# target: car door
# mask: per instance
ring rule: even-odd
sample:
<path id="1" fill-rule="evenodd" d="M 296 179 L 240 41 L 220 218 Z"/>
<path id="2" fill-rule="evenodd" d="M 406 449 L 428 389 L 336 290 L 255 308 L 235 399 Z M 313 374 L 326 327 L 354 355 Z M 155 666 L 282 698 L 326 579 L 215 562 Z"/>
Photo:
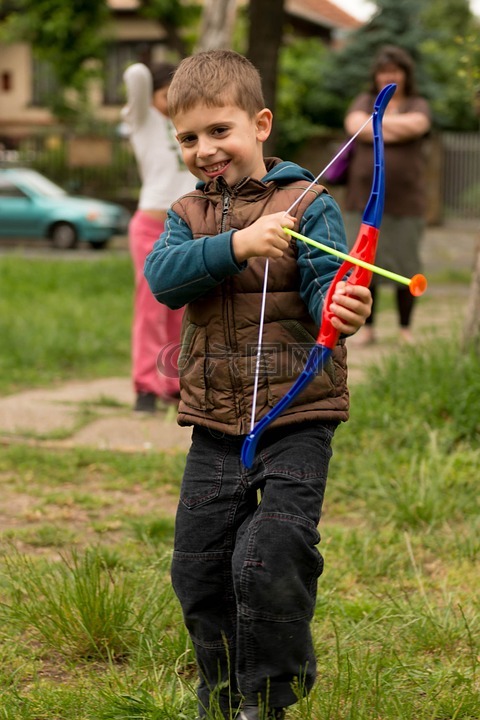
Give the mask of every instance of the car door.
<path id="1" fill-rule="evenodd" d="M 41 209 L 37 204 L 34 197 L 28 196 L 14 180 L 7 177 L 0 177 L 0 235 L 5 236 L 42 236 Z"/>

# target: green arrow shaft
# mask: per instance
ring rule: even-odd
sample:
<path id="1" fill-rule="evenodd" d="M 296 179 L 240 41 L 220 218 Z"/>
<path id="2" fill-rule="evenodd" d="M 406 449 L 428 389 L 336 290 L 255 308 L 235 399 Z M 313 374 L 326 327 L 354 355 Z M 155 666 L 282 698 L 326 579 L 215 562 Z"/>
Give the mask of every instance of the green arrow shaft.
<path id="1" fill-rule="evenodd" d="M 406 285 L 410 285 L 411 279 L 372 264 L 350 255 L 337 250 L 312 239 L 285 227 L 283 229 L 287 234 L 308 244 L 318 248 L 323 251 L 370 271 L 383 276 L 389 279 Z"/>

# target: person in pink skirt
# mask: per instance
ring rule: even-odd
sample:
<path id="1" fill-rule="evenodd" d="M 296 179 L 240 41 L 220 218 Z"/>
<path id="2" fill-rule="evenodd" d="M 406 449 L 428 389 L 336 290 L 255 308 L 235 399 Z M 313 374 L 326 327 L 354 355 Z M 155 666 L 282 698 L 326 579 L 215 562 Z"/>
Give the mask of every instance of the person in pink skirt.
<path id="1" fill-rule="evenodd" d="M 155 412 L 158 399 L 166 403 L 178 402 L 179 384 L 176 362 L 178 351 L 183 310 L 171 310 L 157 302 L 153 296 L 143 275 L 145 258 L 163 231 L 168 209 L 175 199 L 195 188 L 195 179 L 185 167 L 167 110 L 167 92 L 176 66 L 170 63 L 159 63 L 150 69 L 142 63 L 135 63 L 127 68 L 124 74 L 127 102 L 122 111 L 122 118 L 128 127 L 129 137 L 137 163 L 142 185 L 137 209 L 129 224 L 129 245 L 134 267 L 135 290 L 132 335 L 132 377 L 136 398 L 134 410 L 144 412 Z"/>

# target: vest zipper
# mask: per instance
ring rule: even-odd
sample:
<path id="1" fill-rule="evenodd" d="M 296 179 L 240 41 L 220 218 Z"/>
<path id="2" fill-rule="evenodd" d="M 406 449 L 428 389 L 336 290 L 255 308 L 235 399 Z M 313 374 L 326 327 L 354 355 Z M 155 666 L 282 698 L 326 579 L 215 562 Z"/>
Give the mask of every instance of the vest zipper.
<path id="1" fill-rule="evenodd" d="M 235 362 L 234 357 L 236 345 L 235 344 L 235 337 L 232 331 L 232 322 L 233 314 L 232 309 L 231 290 L 232 284 L 230 278 L 225 278 L 223 292 L 226 300 L 224 308 L 225 318 L 225 334 L 229 355 L 231 352 L 231 362 Z M 220 231 L 225 233 L 226 225 L 226 221 L 231 201 L 231 196 L 226 188 L 222 192 L 222 210 Z M 238 381 L 235 377 L 235 373 L 230 371 L 231 384 L 232 390 L 234 411 L 237 418 L 240 417 L 240 413 L 238 399 Z"/>
<path id="2" fill-rule="evenodd" d="M 225 231 L 226 219 L 228 212 L 231 198 L 228 192 L 225 189 L 222 194 L 222 199 L 223 203 L 222 206 L 221 227 L 220 229 L 222 233 Z"/>

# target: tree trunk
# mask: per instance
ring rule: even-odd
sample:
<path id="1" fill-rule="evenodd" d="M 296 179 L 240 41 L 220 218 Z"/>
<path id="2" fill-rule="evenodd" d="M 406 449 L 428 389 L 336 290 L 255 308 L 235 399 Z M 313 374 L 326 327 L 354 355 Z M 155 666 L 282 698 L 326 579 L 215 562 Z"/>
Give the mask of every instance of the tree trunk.
<path id="1" fill-rule="evenodd" d="M 281 46 L 284 21 L 284 0 L 250 0 L 249 9 L 249 31 L 247 56 L 257 68 L 261 75 L 266 105 L 275 113 L 279 50 Z M 271 152 L 275 143 L 275 139 L 273 135 L 266 145 L 266 153 Z"/>
<path id="2" fill-rule="evenodd" d="M 231 48 L 233 29 L 235 19 L 237 0 L 205 0 L 202 21 L 202 28 L 199 42 L 197 47 L 198 51 L 207 50 L 226 49 Z"/>
<path id="3" fill-rule="evenodd" d="M 480 239 L 477 243 L 475 263 L 470 290 L 469 302 L 463 332 L 462 344 L 463 349 L 472 346 L 480 357 Z"/>

